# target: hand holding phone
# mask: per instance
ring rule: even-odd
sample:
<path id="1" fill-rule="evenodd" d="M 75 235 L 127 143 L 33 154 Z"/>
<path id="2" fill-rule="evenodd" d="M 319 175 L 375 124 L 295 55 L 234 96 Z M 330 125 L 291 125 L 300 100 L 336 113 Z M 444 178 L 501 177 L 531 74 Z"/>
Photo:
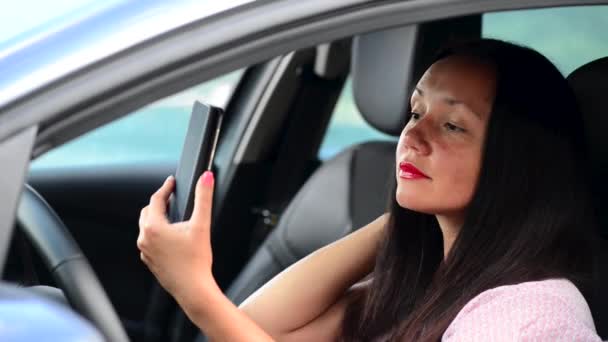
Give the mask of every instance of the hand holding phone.
<path id="1" fill-rule="evenodd" d="M 223 118 L 223 109 L 195 101 L 189 123 L 183 149 L 176 172 L 175 181 L 175 190 L 169 205 L 169 213 L 168 217 L 171 222 L 180 222 L 189 219 L 192 213 L 194 202 L 194 194 L 197 181 L 204 171 L 211 170 Z"/>

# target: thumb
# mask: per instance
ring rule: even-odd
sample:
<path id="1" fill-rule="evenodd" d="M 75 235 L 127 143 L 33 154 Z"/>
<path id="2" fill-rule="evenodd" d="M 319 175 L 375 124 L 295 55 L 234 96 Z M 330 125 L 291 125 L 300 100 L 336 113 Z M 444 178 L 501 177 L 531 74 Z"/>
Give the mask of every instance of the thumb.
<path id="1" fill-rule="evenodd" d="M 214 174 L 210 171 L 206 171 L 198 180 L 195 191 L 195 198 L 193 211 L 190 220 L 198 227 L 209 229 L 211 223 L 212 205 L 214 186 Z"/>

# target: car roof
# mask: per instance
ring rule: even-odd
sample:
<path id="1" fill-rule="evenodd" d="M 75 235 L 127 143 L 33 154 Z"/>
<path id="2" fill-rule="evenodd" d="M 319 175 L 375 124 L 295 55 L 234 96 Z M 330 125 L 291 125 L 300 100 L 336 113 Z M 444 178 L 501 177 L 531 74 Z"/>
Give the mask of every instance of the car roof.
<path id="1" fill-rule="evenodd" d="M 14 99 L 105 58 L 175 29 L 253 1 L 249 0 L 200 1 L 194 0 L 149 0 L 145 1 L 133 0 L 114 1 L 104 6 L 92 6 L 84 10 L 74 12 L 70 15 L 62 16 L 61 22 L 54 21 L 0 44 L 0 68 L 3 72 L 0 78 L 0 106 Z"/>

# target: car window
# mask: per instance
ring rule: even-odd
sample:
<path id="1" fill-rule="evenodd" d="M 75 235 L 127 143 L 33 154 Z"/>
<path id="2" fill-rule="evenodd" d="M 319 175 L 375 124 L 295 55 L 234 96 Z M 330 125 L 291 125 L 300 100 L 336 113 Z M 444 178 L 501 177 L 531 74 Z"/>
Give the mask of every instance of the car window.
<path id="1" fill-rule="evenodd" d="M 32 163 L 32 168 L 50 168 L 60 166 L 82 166 L 150 162 L 177 162 L 180 156 L 193 103 L 196 100 L 224 108 L 230 97 L 242 74 L 242 70 L 238 70 L 158 101 L 120 119 L 111 122 L 67 143 L 49 151 L 36 159 Z"/>
<path id="2" fill-rule="evenodd" d="M 354 102 L 352 88 L 352 79 L 349 77 L 346 81 L 344 87 L 336 105 L 324 138 L 320 148 L 318 155 L 321 160 L 327 160 L 351 145 L 373 140 L 397 140 L 397 138 L 383 133 L 374 128 L 365 121 Z"/>
<path id="3" fill-rule="evenodd" d="M 531 47 L 548 57 L 559 69 L 565 76 L 578 67 L 588 62 L 608 55 L 608 42 L 605 38 L 605 33 L 608 28 L 608 6 L 582 6 L 580 7 L 568 7 L 500 12 L 484 14 L 482 20 L 482 33 L 484 37 L 500 39 Z"/>

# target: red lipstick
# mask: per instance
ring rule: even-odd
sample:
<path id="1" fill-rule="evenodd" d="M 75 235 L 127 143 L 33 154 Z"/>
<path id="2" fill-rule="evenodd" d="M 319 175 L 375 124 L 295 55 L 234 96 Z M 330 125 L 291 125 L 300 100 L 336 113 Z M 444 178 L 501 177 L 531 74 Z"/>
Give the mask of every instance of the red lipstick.
<path id="1" fill-rule="evenodd" d="M 408 162 L 403 162 L 399 164 L 400 170 L 399 175 L 401 178 L 410 179 L 421 179 L 425 178 L 430 179 L 428 176 L 418 169 L 412 164 Z"/>

